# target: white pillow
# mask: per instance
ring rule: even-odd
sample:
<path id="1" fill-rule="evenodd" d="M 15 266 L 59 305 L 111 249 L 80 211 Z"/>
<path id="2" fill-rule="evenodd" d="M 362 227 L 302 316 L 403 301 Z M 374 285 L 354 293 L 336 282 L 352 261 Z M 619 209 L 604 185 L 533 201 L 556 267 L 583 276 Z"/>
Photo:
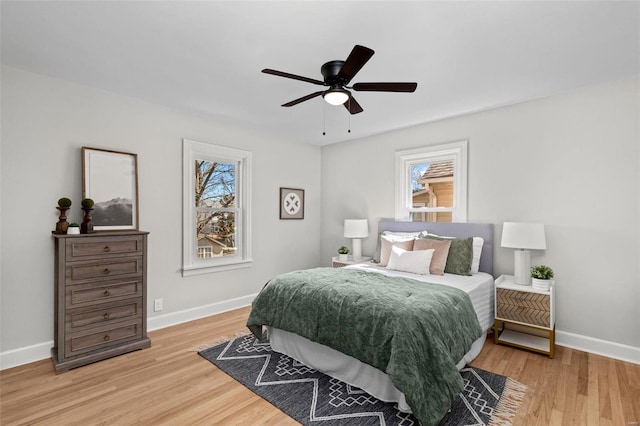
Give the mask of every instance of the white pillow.
<path id="1" fill-rule="evenodd" d="M 394 246 L 391 250 L 389 261 L 387 265 L 387 269 L 402 271 L 416 274 L 425 275 L 429 274 L 429 270 L 434 249 L 414 251 L 408 251 Z"/>
<path id="2" fill-rule="evenodd" d="M 380 235 L 378 239 L 376 250 L 373 257 L 374 262 L 380 263 L 382 259 L 381 258 L 381 247 L 382 245 L 381 240 L 384 239 L 390 242 L 396 242 L 407 241 L 415 239 L 421 232 L 401 232 L 383 231 Z M 380 266 L 385 266 L 384 264 Z"/>
<path id="3" fill-rule="evenodd" d="M 471 268 L 471 273 L 474 274 L 479 272 L 479 267 L 481 254 L 484 241 L 482 237 L 473 237 L 473 256 Z"/>
<path id="4" fill-rule="evenodd" d="M 391 240 L 393 241 L 397 240 L 401 240 L 409 238 L 409 239 L 414 238 L 420 235 L 424 231 L 404 232 L 384 231 L 380 234 L 387 237 Z"/>
<path id="5" fill-rule="evenodd" d="M 470 272 L 473 274 L 479 272 L 479 268 L 480 258 L 482 253 L 482 249 L 484 241 L 482 237 L 473 237 L 473 241 L 472 245 L 473 253 L 471 268 Z M 422 231 L 421 235 L 418 236 L 418 238 L 425 235 L 430 235 L 436 237 L 447 239 L 454 239 L 458 237 L 443 236 L 430 233 L 427 231 Z"/>

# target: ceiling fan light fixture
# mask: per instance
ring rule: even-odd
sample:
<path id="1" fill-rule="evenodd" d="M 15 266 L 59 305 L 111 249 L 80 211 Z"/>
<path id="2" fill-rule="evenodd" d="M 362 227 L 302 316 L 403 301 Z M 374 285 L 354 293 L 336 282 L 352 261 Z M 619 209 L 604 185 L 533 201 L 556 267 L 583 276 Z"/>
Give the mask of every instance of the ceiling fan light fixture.
<path id="1" fill-rule="evenodd" d="M 350 96 L 350 92 L 344 89 L 338 88 L 332 88 L 323 93 L 323 97 L 325 101 L 332 105 L 342 105 L 348 100 Z"/>

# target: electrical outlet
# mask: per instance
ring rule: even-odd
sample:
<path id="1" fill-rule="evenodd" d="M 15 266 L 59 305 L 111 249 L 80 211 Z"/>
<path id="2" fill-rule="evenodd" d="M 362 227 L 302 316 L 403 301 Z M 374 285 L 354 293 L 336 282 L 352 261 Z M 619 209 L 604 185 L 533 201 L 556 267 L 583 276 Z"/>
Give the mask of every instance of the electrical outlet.
<path id="1" fill-rule="evenodd" d="M 155 299 L 154 302 L 154 312 L 161 311 L 162 311 L 163 307 L 163 299 Z"/>

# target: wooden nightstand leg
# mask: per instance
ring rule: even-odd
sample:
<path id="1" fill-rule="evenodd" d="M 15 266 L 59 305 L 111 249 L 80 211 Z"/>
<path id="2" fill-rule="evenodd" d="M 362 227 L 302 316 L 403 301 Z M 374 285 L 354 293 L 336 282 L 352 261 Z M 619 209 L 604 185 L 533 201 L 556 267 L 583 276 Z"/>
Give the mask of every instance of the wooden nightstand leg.
<path id="1" fill-rule="evenodd" d="M 499 343 L 500 327 L 499 329 L 501 321 L 497 320 L 494 320 L 494 327 L 493 325 L 494 333 L 494 343 L 497 344 Z"/>
<path id="2" fill-rule="evenodd" d="M 549 356 L 550 358 L 554 358 L 555 348 L 555 324 L 553 328 L 550 332 L 549 341 L 550 347 Z"/>

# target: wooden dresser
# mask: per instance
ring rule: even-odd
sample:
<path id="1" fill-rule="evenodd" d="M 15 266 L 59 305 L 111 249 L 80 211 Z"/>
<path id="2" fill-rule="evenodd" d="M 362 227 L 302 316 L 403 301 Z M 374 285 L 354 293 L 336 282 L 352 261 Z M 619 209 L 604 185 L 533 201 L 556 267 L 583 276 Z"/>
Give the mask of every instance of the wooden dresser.
<path id="1" fill-rule="evenodd" d="M 147 232 L 133 231 L 123 231 L 76 235 L 53 235 L 55 244 L 54 346 L 52 350 L 52 356 L 57 373 L 132 351 L 150 347 L 151 343 L 146 331 L 147 279 Z"/>

